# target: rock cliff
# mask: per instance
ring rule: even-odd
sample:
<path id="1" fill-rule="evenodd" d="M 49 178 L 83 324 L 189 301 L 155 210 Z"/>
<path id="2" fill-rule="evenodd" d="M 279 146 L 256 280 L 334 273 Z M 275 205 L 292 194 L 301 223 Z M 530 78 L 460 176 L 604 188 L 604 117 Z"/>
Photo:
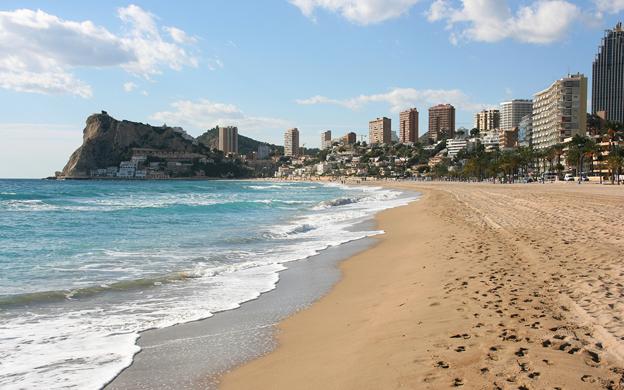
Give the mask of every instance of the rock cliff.
<path id="1" fill-rule="evenodd" d="M 132 153 L 132 148 L 151 148 L 172 151 L 202 153 L 208 152 L 207 147 L 198 143 L 181 129 L 164 126 L 156 127 L 145 124 L 123 120 L 119 121 L 104 112 L 89 116 L 86 122 L 86 126 L 83 132 L 83 143 L 71 156 L 61 174 L 66 177 L 82 177 L 87 175 L 91 169 L 104 168 L 111 166 L 118 166 L 120 162 L 129 159 Z"/>

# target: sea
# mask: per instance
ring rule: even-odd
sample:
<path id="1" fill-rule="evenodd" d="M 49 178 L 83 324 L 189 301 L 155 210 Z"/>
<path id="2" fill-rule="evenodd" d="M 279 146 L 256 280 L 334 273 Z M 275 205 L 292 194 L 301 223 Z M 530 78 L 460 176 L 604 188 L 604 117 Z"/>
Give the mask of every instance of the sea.
<path id="1" fill-rule="evenodd" d="M 233 309 L 277 287 L 280 272 L 292 261 L 308 259 L 327 248 L 382 233 L 363 223 L 379 211 L 409 203 L 415 197 L 393 190 L 371 186 L 348 186 L 319 182 L 216 181 L 78 181 L 0 180 L 0 389 L 63 388 L 100 389 L 131 363 L 138 350 L 137 339 L 142 331 L 208 318 L 219 312 Z"/>

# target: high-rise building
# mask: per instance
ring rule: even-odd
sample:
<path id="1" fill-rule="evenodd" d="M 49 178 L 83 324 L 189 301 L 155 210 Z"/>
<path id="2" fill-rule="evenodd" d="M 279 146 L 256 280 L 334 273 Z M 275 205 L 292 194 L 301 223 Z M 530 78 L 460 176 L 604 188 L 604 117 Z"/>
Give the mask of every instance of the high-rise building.
<path id="1" fill-rule="evenodd" d="M 523 147 L 527 147 L 531 146 L 532 122 L 532 115 L 528 114 L 523 117 L 520 121 L 518 127 L 518 142 L 519 146 Z"/>
<path id="2" fill-rule="evenodd" d="M 419 136 L 419 114 L 416 108 L 411 108 L 400 113 L 399 136 L 399 141 L 402 143 L 413 143 L 417 141 Z"/>
<path id="3" fill-rule="evenodd" d="M 219 150 L 223 151 L 226 154 L 231 154 L 229 153 L 238 154 L 238 131 L 237 127 L 231 126 L 227 126 L 225 127 L 220 127 L 218 132 L 219 136 Z"/>
<path id="4" fill-rule="evenodd" d="M 297 157 L 299 154 L 299 130 L 296 128 L 291 128 L 286 131 L 284 135 L 284 155 L 286 156 Z"/>
<path id="5" fill-rule="evenodd" d="M 345 144 L 355 144 L 357 141 L 357 136 L 355 132 L 350 132 L 348 133 L 342 137 L 342 142 Z"/>
<path id="6" fill-rule="evenodd" d="M 544 149 L 564 141 L 564 139 L 578 134 L 585 135 L 587 119 L 587 78 L 578 72 L 556 81 L 548 88 L 536 94 L 533 101 L 531 143 L 535 149 Z"/>
<path id="7" fill-rule="evenodd" d="M 518 126 L 521 119 L 525 116 L 532 113 L 533 104 L 532 100 L 522 99 L 515 99 L 500 104 L 500 127 L 501 131 L 512 131 Z"/>
<path id="8" fill-rule="evenodd" d="M 386 117 L 381 118 L 377 118 L 369 122 L 369 144 L 390 144 L 392 136 L 391 131 L 391 120 Z"/>
<path id="9" fill-rule="evenodd" d="M 591 109 L 593 114 L 600 114 L 605 120 L 624 123 L 624 31 L 620 21 L 614 29 L 606 31 L 593 64 L 592 71 L 592 105 Z"/>
<path id="10" fill-rule="evenodd" d="M 510 131 L 499 131 L 499 149 L 507 149 L 516 148 L 518 145 L 518 128 Z"/>
<path id="11" fill-rule="evenodd" d="M 330 130 L 322 132 L 321 135 L 321 149 L 326 149 L 331 148 L 332 144 L 332 134 L 331 130 Z"/>
<path id="12" fill-rule="evenodd" d="M 429 108 L 429 123 L 428 130 L 429 138 L 434 140 L 436 142 L 444 137 L 453 139 L 455 130 L 455 108 L 449 104 L 440 104 L 433 107 Z"/>
<path id="13" fill-rule="evenodd" d="M 487 131 L 496 129 L 500 128 L 500 111 L 497 109 L 491 109 L 489 110 L 484 110 L 480 112 L 475 115 L 475 127 L 481 131 Z"/>

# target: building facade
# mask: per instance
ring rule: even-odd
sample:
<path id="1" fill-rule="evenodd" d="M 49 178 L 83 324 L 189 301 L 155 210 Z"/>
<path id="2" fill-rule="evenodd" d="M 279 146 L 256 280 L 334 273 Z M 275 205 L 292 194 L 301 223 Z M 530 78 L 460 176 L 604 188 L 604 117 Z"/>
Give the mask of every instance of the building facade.
<path id="1" fill-rule="evenodd" d="M 518 125 L 518 146 L 523 147 L 531 147 L 532 121 L 532 115 L 528 114 L 523 117 L 520 121 Z"/>
<path id="2" fill-rule="evenodd" d="M 369 144 L 390 144 L 392 136 L 391 131 L 391 120 L 386 117 L 381 118 L 377 118 L 369 122 Z"/>
<path id="3" fill-rule="evenodd" d="M 605 120 L 624 123 L 624 31 L 621 23 L 618 23 L 614 29 L 606 31 L 592 66 L 592 105 L 591 110 L 593 114 L 601 115 Z"/>
<path id="4" fill-rule="evenodd" d="M 412 108 L 401 112 L 399 117 L 400 121 L 399 126 L 399 141 L 402 143 L 414 143 L 418 140 L 419 134 L 419 114 L 416 108 Z"/>
<path id="5" fill-rule="evenodd" d="M 497 109 L 491 109 L 489 110 L 484 110 L 480 112 L 475 115 L 475 127 L 481 131 L 487 131 L 497 129 L 500 127 L 500 111 Z"/>
<path id="6" fill-rule="evenodd" d="M 503 131 L 511 131 L 519 126 L 520 120 L 525 116 L 532 113 L 533 104 L 532 100 L 520 99 L 511 100 L 511 101 L 500 103 L 500 129 Z"/>
<path id="7" fill-rule="evenodd" d="M 286 156 L 295 157 L 299 156 L 300 151 L 299 148 L 299 130 L 296 128 L 291 128 L 286 131 L 284 135 L 284 155 Z"/>
<path id="8" fill-rule="evenodd" d="M 326 149 L 331 148 L 332 144 L 332 132 L 329 130 L 321 133 L 321 149 Z"/>
<path id="9" fill-rule="evenodd" d="M 499 131 L 499 148 L 502 149 L 507 149 L 507 150 L 515 148 L 518 146 L 518 128 L 510 131 L 502 131 L 504 130 Z"/>
<path id="10" fill-rule="evenodd" d="M 238 154 L 238 131 L 237 127 L 231 126 L 224 127 L 220 127 L 218 132 L 219 136 L 219 150 L 223 151 L 225 155 L 230 154 Z"/>
<path id="11" fill-rule="evenodd" d="M 455 107 L 449 104 L 440 104 L 433 107 L 429 108 L 429 113 L 428 130 L 429 138 L 436 142 L 444 137 L 453 139 L 455 131 Z"/>
<path id="12" fill-rule="evenodd" d="M 533 103 L 531 145 L 537 149 L 544 149 L 563 142 L 564 139 L 578 134 L 586 135 L 587 111 L 587 78 L 579 73 L 574 75 L 570 75 L 554 82 L 550 87 L 536 94 Z"/>
<path id="13" fill-rule="evenodd" d="M 342 142 L 347 145 L 351 145 L 356 143 L 357 141 L 357 136 L 355 132 L 350 132 L 343 136 L 342 138 Z"/>

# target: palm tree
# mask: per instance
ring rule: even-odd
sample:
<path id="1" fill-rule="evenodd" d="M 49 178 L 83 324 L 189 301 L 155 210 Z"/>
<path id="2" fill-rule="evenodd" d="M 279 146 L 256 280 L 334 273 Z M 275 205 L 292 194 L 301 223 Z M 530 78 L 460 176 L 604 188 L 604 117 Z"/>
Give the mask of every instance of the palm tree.
<path id="1" fill-rule="evenodd" d="M 613 154 L 608 157 L 607 162 L 607 166 L 611 174 L 611 183 L 614 185 L 616 173 L 617 177 L 618 186 L 620 183 L 620 175 L 621 169 L 624 164 L 624 157 L 618 154 Z"/>

